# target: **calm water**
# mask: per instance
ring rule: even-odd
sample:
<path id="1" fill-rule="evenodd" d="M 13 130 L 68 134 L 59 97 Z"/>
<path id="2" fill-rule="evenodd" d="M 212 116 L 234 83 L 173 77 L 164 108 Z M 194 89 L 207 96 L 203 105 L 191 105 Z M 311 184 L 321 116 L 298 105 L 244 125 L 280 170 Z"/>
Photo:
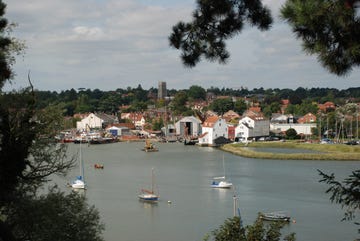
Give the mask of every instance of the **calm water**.
<path id="1" fill-rule="evenodd" d="M 222 224 L 224 220 L 233 215 L 233 200 L 234 190 L 218 190 L 209 188 L 213 176 L 223 175 L 222 160 L 224 154 L 226 174 L 234 185 L 238 196 L 243 224 L 251 224 L 255 219 L 259 211 L 286 211 L 297 221 L 286 226 L 284 232 L 296 232 L 297 240 L 337 241 L 354 240 L 357 236 L 357 227 L 349 222 L 341 222 L 343 212 L 338 205 L 330 203 L 329 196 L 325 193 L 326 185 L 318 182 L 320 178 L 316 170 L 320 169 L 326 172 L 335 172 L 339 178 L 343 178 L 359 167 L 360 162 L 312 161 L 292 161 L 262 160 L 239 157 L 213 148 L 190 146 L 185 146 L 180 143 L 155 143 L 161 151 L 153 153 L 146 153 L 140 150 L 144 143 L 115 143 L 102 145 L 83 146 L 83 156 L 85 164 L 85 174 L 88 186 L 86 192 L 89 202 L 97 207 L 106 226 L 104 236 L 107 241 L 201 241 L 204 235 Z M 140 188 L 149 188 L 151 183 L 151 168 L 155 169 L 156 180 L 161 200 L 155 205 L 139 202 L 137 196 Z M 70 172 L 68 177 L 59 181 L 65 184 L 78 174 L 78 169 Z M 69 151 L 73 153 L 77 152 L 79 145 L 69 143 Z M 104 170 L 95 170 L 92 166 L 96 163 L 104 164 Z"/>

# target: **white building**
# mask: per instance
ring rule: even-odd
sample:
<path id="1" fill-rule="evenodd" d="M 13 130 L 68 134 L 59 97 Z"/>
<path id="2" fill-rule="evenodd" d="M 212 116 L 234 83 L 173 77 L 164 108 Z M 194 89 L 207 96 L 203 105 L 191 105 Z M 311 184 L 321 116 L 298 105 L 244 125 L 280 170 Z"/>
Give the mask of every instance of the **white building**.
<path id="1" fill-rule="evenodd" d="M 111 135 L 116 137 L 124 135 L 129 135 L 130 133 L 130 129 L 126 127 L 121 126 L 121 127 L 112 126 L 110 127 L 105 129 L 107 133 L 111 134 Z"/>
<path id="2" fill-rule="evenodd" d="M 77 122 L 76 125 L 77 130 L 84 131 L 88 131 L 92 129 L 101 129 L 105 127 L 106 125 L 111 124 L 118 123 L 118 119 L 116 117 L 102 113 L 97 114 L 91 113 L 86 117 L 82 119 L 83 120 Z"/>
<path id="3" fill-rule="evenodd" d="M 285 132 L 289 129 L 291 128 L 296 130 L 297 134 L 307 136 L 312 135 L 312 128 L 316 128 L 316 123 L 303 123 L 305 124 L 293 123 L 282 124 L 276 123 L 271 123 L 270 126 L 270 131 L 277 133 Z"/>
<path id="4" fill-rule="evenodd" d="M 247 116 L 239 120 L 239 124 L 235 129 L 235 138 L 237 138 L 241 141 L 245 141 L 260 137 L 269 136 L 270 132 L 270 121 L 267 119 L 261 116 Z"/>
<path id="5" fill-rule="evenodd" d="M 102 128 L 102 126 L 103 120 L 97 116 L 93 113 L 91 113 L 86 117 L 81 120 L 82 121 L 77 121 L 76 126 L 77 130 L 88 130 L 98 128 Z"/>
<path id="6" fill-rule="evenodd" d="M 143 115 L 139 113 L 121 113 L 121 119 L 127 119 L 131 121 L 134 125 L 136 128 L 141 129 L 143 128 L 146 122 L 146 121 Z"/>
<path id="7" fill-rule="evenodd" d="M 202 128 L 201 125 L 201 121 L 195 117 L 193 116 L 187 116 L 175 123 L 175 125 L 176 135 L 185 136 L 185 137 L 190 136 L 199 136 L 201 133 Z"/>
<path id="8" fill-rule="evenodd" d="M 215 140 L 220 137 L 226 138 L 227 140 L 228 136 L 228 130 L 227 125 L 225 119 L 220 118 L 217 116 L 212 116 L 208 118 L 207 118 L 202 125 L 202 135 L 198 137 L 199 143 L 199 145 L 205 145 L 212 146 L 216 145 Z"/>

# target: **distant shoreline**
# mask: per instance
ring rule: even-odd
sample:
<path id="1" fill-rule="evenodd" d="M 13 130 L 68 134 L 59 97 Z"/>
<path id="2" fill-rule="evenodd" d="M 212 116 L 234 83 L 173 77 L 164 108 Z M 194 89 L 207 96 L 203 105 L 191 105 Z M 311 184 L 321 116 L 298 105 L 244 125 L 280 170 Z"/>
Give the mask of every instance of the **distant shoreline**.
<path id="1" fill-rule="evenodd" d="M 354 161 L 360 161 L 360 145 L 352 146 L 347 145 L 343 144 L 318 144 L 308 143 L 286 142 L 253 142 L 246 146 L 243 144 L 227 144 L 220 147 L 220 149 L 234 154 L 250 158 L 265 159 L 290 160 L 331 160 Z M 285 148 L 290 149 L 294 148 L 298 149 L 311 150 L 315 151 L 315 153 L 279 153 L 259 151 L 254 150 L 253 148 Z M 252 147 L 252 149 L 246 148 L 248 147 Z"/>

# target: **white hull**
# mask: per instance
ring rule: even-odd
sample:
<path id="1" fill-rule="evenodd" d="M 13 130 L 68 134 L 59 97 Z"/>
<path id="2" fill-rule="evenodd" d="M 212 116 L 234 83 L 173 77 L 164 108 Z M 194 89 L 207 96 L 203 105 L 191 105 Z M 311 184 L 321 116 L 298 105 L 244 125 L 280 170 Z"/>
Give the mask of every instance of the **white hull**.
<path id="1" fill-rule="evenodd" d="M 75 180 L 71 185 L 72 188 L 75 189 L 85 189 L 86 187 L 85 183 L 81 180 Z"/>
<path id="2" fill-rule="evenodd" d="M 214 181 L 211 185 L 211 187 L 216 188 L 230 188 L 234 185 L 233 184 L 225 181 L 216 182 Z"/>
<path id="3" fill-rule="evenodd" d="M 158 196 L 154 194 L 141 194 L 138 196 L 140 200 L 145 201 L 158 201 Z"/>

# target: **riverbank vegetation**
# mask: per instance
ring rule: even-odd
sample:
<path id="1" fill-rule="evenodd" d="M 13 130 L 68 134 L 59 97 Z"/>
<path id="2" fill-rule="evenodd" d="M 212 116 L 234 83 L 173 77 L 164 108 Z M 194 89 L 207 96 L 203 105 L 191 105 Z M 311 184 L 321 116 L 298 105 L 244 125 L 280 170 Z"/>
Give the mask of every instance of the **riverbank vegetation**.
<path id="1" fill-rule="evenodd" d="M 245 144 L 240 143 L 236 144 L 228 144 L 220 147 L 220 149 L 239 155 L 246 157 L 254 158 L 269 159 L 292 160 L 360 160 L 360 145 L 354 146 L 339 144 L 319 144 L 311 143 L 289 142 L 251 142 L 253 143 Z M 279 152 L 274 152 L 273 148 L 296 149 L 298 150 L 291 153 Z M 257 151 L 256 148 L 261 148 L 261 151 Z M 308 150 L 312 151 L 309 154 Z M 266 151 L 267 147 L 269 151 Z M 307 150 L 303 152 L 300 151 Z"/>

